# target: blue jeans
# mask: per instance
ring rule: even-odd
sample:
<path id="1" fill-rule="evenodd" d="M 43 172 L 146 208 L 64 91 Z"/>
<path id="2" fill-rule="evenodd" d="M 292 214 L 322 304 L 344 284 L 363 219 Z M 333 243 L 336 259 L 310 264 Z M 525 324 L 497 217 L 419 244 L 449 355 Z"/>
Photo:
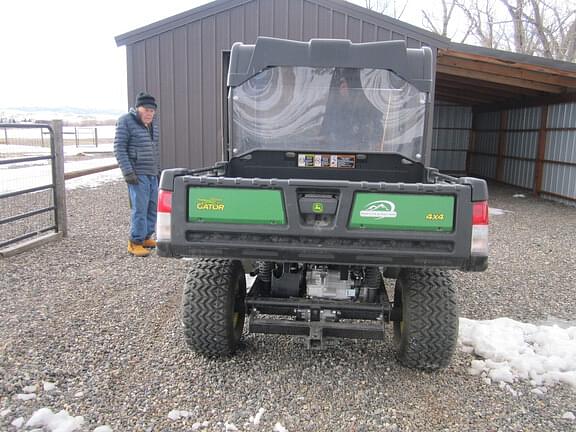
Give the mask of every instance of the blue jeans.
<path id="1" fill-rule="evenodd" d="M 138 175 L 139 185 L 128 184 L 128 188 L 131 208 L 131 219 L 130 240 L 137 243 L 141 243 L 146 239 L 151 237 L 155 230 L 157 214 L 158 188 L 158 180 L 157 176 L 145 175 Z"/>

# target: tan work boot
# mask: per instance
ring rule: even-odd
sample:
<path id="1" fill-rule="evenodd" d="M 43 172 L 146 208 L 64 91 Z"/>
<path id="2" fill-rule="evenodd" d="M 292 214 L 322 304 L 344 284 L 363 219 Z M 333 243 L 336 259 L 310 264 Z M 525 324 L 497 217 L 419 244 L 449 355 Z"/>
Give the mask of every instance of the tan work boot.
<path id="1" fill-rule="evenodd" d="M 128 247 L 127 249 L 129 253 L 135 256 L 140 257 L 144 257 L 149 255 L 150 251 L 145 248 L 144 247 L 142 243 L 136 243 L 132 241 L 128 240 Z"/>
<path id="2" fill-rule="evenodd" d="M 157 244 L 155 239 L 149 238 L 150 239 L 145 239 L 143 242 L 143 247 L 146 248 L 156 248 Z"/>

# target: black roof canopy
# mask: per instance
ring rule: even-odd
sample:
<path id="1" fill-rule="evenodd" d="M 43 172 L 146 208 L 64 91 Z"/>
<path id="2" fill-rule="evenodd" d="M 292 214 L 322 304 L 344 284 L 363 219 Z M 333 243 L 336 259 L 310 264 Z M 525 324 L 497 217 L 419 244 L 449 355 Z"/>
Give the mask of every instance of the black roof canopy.
<path id="1" fill-rule="evenodd" d="M 389 41 L 355 44 L 347 40 L 327 39 L 313 39 L 308 42 L 303 42 L 264 37 L 259 37 L 254 45 L 234 44 L 232 51 L 228 81 L 228 85 L 237 86 L 267 67 L 272 66 L 296 66 L 362 68 L 387 69 L 391 70 L 410 82 L 422 91 L 428 92 L 432 89 L 433 68 L 431 48 L 425 47 L 414 49 L 406 48 L 406 41 Z"/>

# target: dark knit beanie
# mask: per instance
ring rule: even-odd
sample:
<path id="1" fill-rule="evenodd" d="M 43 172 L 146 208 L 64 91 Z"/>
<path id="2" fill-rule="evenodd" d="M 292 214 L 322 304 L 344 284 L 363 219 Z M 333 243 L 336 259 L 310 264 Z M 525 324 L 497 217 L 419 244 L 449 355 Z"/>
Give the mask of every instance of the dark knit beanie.
<path id="1" fill-rule="evenodd" d="M 135 107 L 137 108 L 140 106 L 144 106 L 142 107 L 157 109 L 157 105 L 154 97 L 151 95 L 145 92 L 140 92 L 137 96 L 135 104 Z"/>

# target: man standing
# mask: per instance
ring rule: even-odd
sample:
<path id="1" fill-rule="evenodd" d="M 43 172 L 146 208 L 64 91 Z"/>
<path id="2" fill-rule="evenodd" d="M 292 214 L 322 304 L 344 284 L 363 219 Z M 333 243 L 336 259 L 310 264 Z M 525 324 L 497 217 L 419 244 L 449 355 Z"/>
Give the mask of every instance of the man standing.
<path id="1" fill-rule="evenodd" d="M 156 242 L 152 237 L 155 230 L 157 210 L 159 163 L 159 128 L 157 123 L 153 121 L 156 113 L 157 105 L 154 97 L 147 93 L 141 91 L 137 97 L 134 108 L 132 108 L 117 121 L 114 145 L 114 153 L 128 187 L 131 210 L 131 218 L 130 237 L 128 243 L 128 252 L 135 256 L 141 257 L 150 255 L 149 248 L 155 248 Z"/>

